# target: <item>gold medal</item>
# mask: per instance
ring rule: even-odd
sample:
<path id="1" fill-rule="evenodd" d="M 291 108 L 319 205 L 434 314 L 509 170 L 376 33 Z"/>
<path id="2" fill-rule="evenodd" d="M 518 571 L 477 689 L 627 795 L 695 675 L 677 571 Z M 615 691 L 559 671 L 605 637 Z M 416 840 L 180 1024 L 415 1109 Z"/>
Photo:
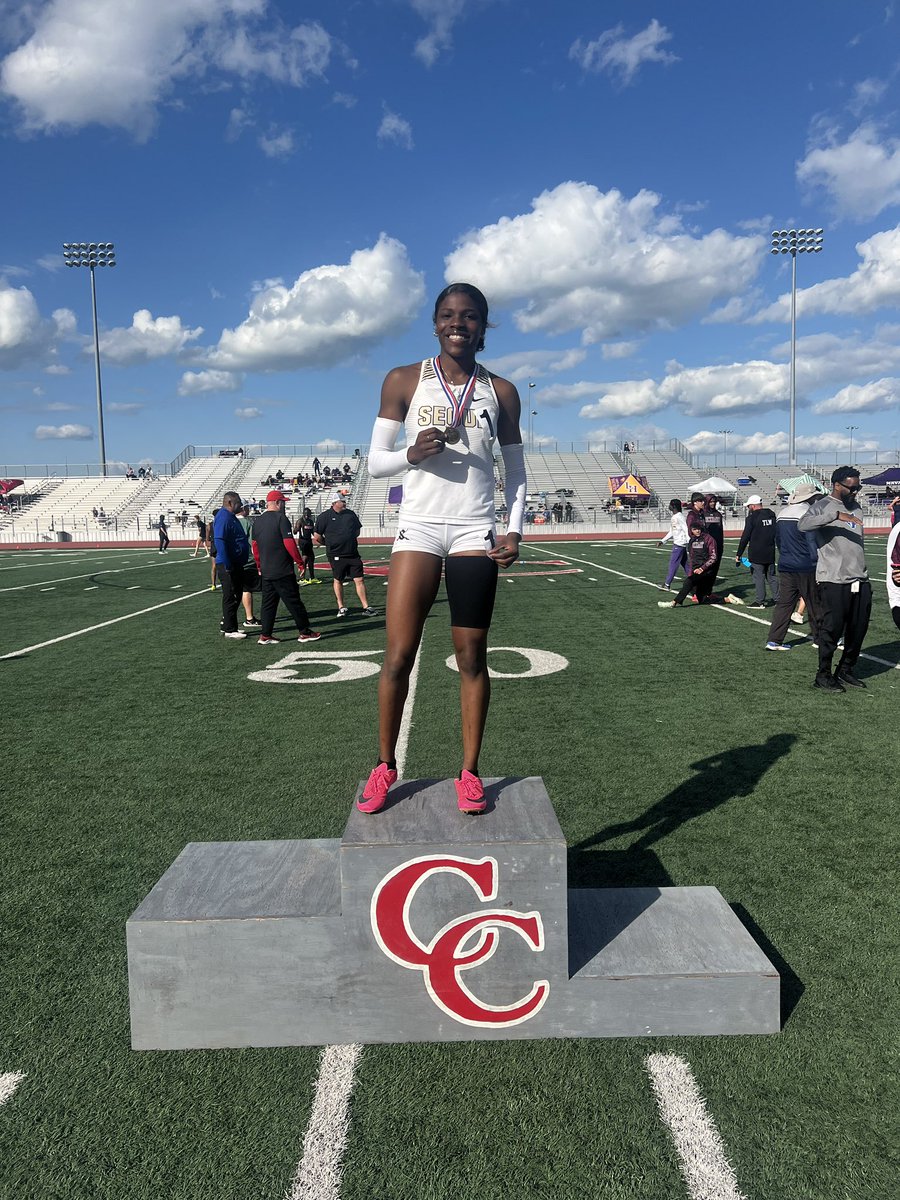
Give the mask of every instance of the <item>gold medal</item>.
<path id="1" fill-rule="evenodd" d="M 444 439 L 447 444 L 454 445 L 460 441 L 461 435 L 460 431 L 457 427 L 449 426 L 444 431 Z"/>

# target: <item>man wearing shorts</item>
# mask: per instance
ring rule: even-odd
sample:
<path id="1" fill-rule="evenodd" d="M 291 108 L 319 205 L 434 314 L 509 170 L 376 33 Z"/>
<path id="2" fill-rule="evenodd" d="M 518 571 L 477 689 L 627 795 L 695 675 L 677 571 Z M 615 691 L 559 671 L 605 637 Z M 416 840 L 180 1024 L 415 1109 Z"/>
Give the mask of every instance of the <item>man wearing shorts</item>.
<path id="1" fill-rule="evenodd" d="M 338 607 L 337 617 L 346 617 L 349 609 L 344 605 L 343 586 L 345 581 L 352 580 L 362 607 L 362 615 L 371 616 L 376 614 L 376 610 L 369 606 L 364 580 L 363 564 L 359 554 L 357 538 L 362 526 L 356 513 L 347 508 L 343 496 L 337 495 L 328 509 L 320 513 L 316 521 L 313 537 L 315 544 L 324 545 L 333 574 L 333 588 Z"/>

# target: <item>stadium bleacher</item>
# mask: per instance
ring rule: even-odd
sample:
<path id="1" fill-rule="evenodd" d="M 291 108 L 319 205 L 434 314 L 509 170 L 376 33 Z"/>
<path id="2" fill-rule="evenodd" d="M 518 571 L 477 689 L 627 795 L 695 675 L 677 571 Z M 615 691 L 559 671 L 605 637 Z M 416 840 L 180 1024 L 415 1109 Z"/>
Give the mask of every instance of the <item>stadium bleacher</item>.
<path id="1" fill-rule="evenodd" d="M 92 540 L 151 540 L 160 511 L 166 513 L 172 525 L 180 513 L 209 515 L 227 489 L 235 490 L 248 499 L 264 500 L 266 480 L 282 470 L 286 483 L 295 476 L 312 475 L 314 454 L 263 454 L 240 457 L 211 453 L 190 456 L 174 476 L 149 481 L 110 477 L 30 477 L 13 494 L 11 512 L 0 514 L 0 540 L 40 542 L 85 538 Z M 807 472 L 827 483 L 836 464 L 719 467 L 705 463 L 692 465 L 678 442 L 665 446 L 563 453 L 545 448 L 525 455 L 530 522 L 543 525 L 545 512 L 559 502 L 572 504 L 572 520 L 551 523 L 562 532 L 601 531 L 626 524 L 649 529 L 668 525 L 668 502 L 674 497 L 684 499 L 695 484 L 712 473 L 722 476 L 738 487 L 725 522 L 730 531 L 742 527 L 746 497 L 757 492 L 768 504 L 774 504 L 780 480 Z M 379 480 L 369 478 L 365 458 L 333 457 L 332 469 L 350 461 L 352 482 L 340 485 L 362 522 L 364 536 L 389 535 L 396 523 L 398 504 L 390 502 L 391 488 L 402 484 L 403 475 Z M 608 478 L 630 472 L 645 476 L 653 494 L 645 509 L 606 511 L 610 496 Z M 318 485 L 293 492 L 288 508 L 291 517 L 308 505 L 316 514 L 328 505 L 335 485 L 320 480 Z M 890 523 L 883 502 L 867 504 L 865 491 L 861 496 L 870 521 Z M 503 463 L 499 452 L 495 459 L 498 512 L 503 511 Z M 15 503 L 16 494 L 29 497 L 20 509 Z M 104 520 L 92 517 L 95 508 L 105 513 Z M 319 453 L 324 465 L 327 452 Z"/>

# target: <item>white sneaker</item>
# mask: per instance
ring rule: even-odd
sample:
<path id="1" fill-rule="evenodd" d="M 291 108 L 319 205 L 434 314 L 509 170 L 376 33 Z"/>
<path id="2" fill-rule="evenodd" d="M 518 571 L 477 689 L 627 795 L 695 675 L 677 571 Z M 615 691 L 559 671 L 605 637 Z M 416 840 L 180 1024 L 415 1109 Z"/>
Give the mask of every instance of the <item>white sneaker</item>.
<path id="1" fill-rule="evenodd" d="M 805 616 L 795 612 L 790 615 L 790 621 L 797 624 L 803 624 L 805 621 Z"/>
<path id="2" fill-rule="evenodd" d="M 669 601 L 657 601 L 658 607 L 663 608 L 670 608 L 675 606 L 675 600 Z"/>
<path id="3" fill-rule="evenodd" d="M 345 617 L 349 611 L 347 607 L 342 607 L 338 609 L 337 614 L 338 617 Z"/>
<path id="4" fill-rule="evenodd" d="M 231 639 L 246 639 L 247 634 L 241 631 L 232 631 L 228 632 L 222 631 L 224 637 Z"/>

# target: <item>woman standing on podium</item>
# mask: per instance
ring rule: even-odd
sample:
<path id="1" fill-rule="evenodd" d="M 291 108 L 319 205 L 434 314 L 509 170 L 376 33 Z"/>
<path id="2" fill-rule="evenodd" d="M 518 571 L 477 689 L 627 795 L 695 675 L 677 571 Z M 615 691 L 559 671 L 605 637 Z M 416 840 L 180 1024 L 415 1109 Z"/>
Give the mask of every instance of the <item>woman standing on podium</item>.
<path id="1" fill-rule="evenodd" d="M 406 470 L 397 535 L 392 549 L 386 618 L 386 650 L 379 683 L 379 757 L 357 805 L 362 812 L 376 813 L 384 806 L 388 790 L 397 778 L 395 754 L 412 667 L 420 644 L 424 622 L 435 600 L 443 569 L 451 616 L 451 633 L 460 679 L 463 763 L 455 784 L 460 812 L 481 813 L 487 805 L 477 767 L 491 691 L 487 663 L 487 636 L 494 604 L 498 567 L 508 568 L 518 557 L 525 503 L 524 454 L 519 426 L 520 400 L 515 387 L 475 362 L 489 324 L 487 300 L 474 285 L 454 282 L 437 297 L 432 318 L 440 353 L 419 363 L 392 369 L 385 379 L 369 452 L 369 471 L 374 478 L 388 478 Z M 497 535 L 493 447 L 499 441 L 504 463 L 507 532 Z M 405 426 L 406 446 L 395 450 L 395 442 Z"/>

